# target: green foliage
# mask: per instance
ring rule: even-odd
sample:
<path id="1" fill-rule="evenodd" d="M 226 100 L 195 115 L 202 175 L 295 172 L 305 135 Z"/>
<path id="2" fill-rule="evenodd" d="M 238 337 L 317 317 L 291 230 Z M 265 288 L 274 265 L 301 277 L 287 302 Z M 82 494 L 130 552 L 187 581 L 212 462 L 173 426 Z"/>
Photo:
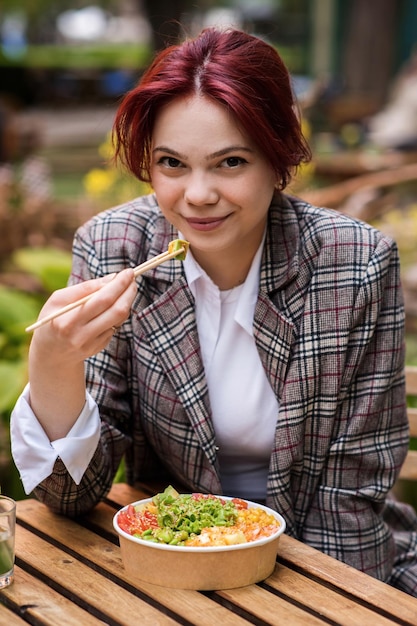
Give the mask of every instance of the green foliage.
<path id="1" fill-rule="evenodd" d="M 23 359 L 18 361 L 0 360 L 0 413 L 3 415 L 9 414 L 27 381 L 27 369 L 25 361 Z"/>
<path id="2" fill-rule="evenodd" d="M 25 330 L 37 317 L 43 302 L 51 292 L 66 285 L 71 267 L 71 257 L 70 253 L 51 248 L 23 248 L 15 251 L 12 259 L 15 266 L 38 279 L 43 292 L 36 294 L 29 294 L 16 289 L 0 285 L 0 456 L 9 455 L 9 443 L 8 428 L 11 412 L 27 381 L 27 356 L 30 337 Z M 0 478 L 3 491 L 16 498 L 23 498 L 24 495 L 16 469 L 11 461 L 6 470 L 1 464 L 2 474 Z"/>
<path id="3" fill-rule="evenodd" d="M 26 370 L 27 352 L 30 336 L 25 332 L 25 328 L 37 318 L 41 304 L 39 298 L 19 291 L 15 289 L 0 285 L 0 416 L 4 423 L 8 422 L 9 414 L 13 407 L 26 382 Z"/>
<path id="4" fill-rule="evenodd" d="M 27 350 L 30 338 L 24 329 L 36 319 L 43 302 L 49 293 L 66 285 L 71 267 L 71 257 L 70 253 L 52 248 L 23 248 L 16 251 L 13 256 L 13 262 L 20 269 L 38 278 L 45 294 L 28 294 L 13 288 L 0 285 L 0 414 L 4 420 L 8 419 L 9 414 L 26 381 L 26 372 Z"/>
<path id="5" fill-rule="evenodd" d="M 66 251 L 60 250 L 56 248 L 43 247 L 41 248 L 22 248 L 14 252 L 12 259 L 14 264 L 20 269 L 34 276 L 39 279 L 45 291 L 50 293 L 66 285 L 71 269 L 71 254 Z"/>
<path id="6" fill-rule="evenodd" d="M 114 481 L 115 483 L 126 482 L 125 462 L 124 458 L 122 458 L 115 476 Z"/>
<path id="7" fill-rule="evenodd" d="M 0 285 L 0 356 L 2 352 L 2 347 L 9 342 L 14 342 L 20 338 L 25 326 L 29 324 L 31 320 L 38 315 L 39 307 L 38 299 L 32 296 L 14 289 Z M 5 341 L 4 334 L 7 335 L 8 341 Z"/>
<path id="8" fill-rule="evenodd" d="M 0 52 L 0 65 L 15 65 L 34 68 L 87 69 L 101 68 L 106 69 L 127 69 L 138 70 L 146 66 L 150 59 L 150 50 L 148 46 L 137 44 L 94 44 L 73 46 L 69 45 L 29 45 L 18 59 L 11 59 Z"/>
<path id="9" fill-rule="evenodd" d="M 406 344 L 406 365 L 417 365 L 417 333 L 407 333 L 405 338 Z"/>
<path id="10" fill-rule="evenodd" d="M 25 327 L 38 316 L 39 302 L 37 298 L 17 290 L 0 285 L 0 462 L 1 475 L 0 479 L 2 490 L 13 497 L 23 497 L 21 486 L 16 472 L 12 464 L 4 465 L 4 460 L 9 454 L 9 421 L 11 411 L 27 380 L 27 347 L 30 339 L 25 331 Z"/>

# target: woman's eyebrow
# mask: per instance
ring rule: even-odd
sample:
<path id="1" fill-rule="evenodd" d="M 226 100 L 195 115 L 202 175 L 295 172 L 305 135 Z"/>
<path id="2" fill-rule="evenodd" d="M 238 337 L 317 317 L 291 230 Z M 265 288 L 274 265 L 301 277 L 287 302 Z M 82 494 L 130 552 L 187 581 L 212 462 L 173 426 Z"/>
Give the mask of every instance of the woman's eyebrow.
<path id="1" fill-rule="evenodd" d="M 160 145 L 162 146 L 156 146 L 152 151 L 152 153 L 159 152 L 166 152 L 170 154 L 179 158 L 186 158 L 186 156 L 181 154 L 175 150 L 166 146 Z"/>
<path id="2" fill-rule="evenodd" d="M 206 160 L 209 160 L 213 158 L 217 158 L 234 152 L 242 152 L 253 153 L 253 150 L 243 145 L 231 145 L 233 146 L 228 146 L 206 156 Z M 180 159 L 187 160 L 187 155 L 184 155 L 177 151 L 169 147 L 162 145 L 155 147 L 152 151 L 152 153 L 159 152 L 165 152 L 170 154 Z"/>
<path id="3" fill-rule="evenodd" d="M 207 156 L 207 159 L 215 158 L 226 155 L 227 154 L 235 152 L 242 152 L 253 153 L 253 150 L 243 145 L 231 145 L 233 146 L 228 146 Z"/>

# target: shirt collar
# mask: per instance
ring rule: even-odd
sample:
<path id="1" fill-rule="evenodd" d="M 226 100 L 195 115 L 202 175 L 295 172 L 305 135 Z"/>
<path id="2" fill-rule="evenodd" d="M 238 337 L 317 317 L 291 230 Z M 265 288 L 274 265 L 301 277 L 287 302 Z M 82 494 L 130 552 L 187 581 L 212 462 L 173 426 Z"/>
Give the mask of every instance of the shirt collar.
<path id="1" fill-rule="evenodd" d="M 253 332 L 253 322 L 254 312 L 259 290 L 259 280 L 261 261 L 266 232 L 255 255 L 246 279 L 241 288 L 237 304 L 235 315 L 235 321 L 252 336 Z M 193 257 L 191 248 L 184 259 L 183 266 L 188 285 L 196 301 L 204 291 L 200 291 L 197 287 L 198 281 L 202 282 L 211 292 L 216 291 L 220 295 L 220 291 L 210 278 Z"/>

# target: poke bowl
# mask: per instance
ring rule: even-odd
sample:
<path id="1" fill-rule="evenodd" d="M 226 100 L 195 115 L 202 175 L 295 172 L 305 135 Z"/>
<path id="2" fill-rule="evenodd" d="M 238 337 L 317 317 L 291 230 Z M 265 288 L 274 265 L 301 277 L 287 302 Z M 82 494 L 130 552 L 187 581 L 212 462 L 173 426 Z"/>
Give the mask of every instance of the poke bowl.
<path id="1" fill-rule="evenodd" d="M 122 508 L 113 516 L 113 525 L 118 535 L 124 569 L 130 579 L 171 588 L 201 590 L 219 590 L 246 586 L 266 579 L 274 570 L 280 537 L 284 533 L 286 524 L 282 516 L 268 507 L 251 501 L 211 494 L 180 494 L 169 486 L 164 492 L 149 498 L 134 502 Z"/>

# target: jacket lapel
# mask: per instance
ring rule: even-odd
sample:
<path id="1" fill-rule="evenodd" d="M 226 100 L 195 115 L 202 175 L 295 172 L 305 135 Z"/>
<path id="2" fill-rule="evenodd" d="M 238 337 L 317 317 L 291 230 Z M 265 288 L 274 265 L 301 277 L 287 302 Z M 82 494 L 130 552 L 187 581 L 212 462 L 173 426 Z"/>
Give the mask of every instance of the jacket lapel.
<path id="1" fill-rule="evenodd" d="M 216 462 L 215 436 L 210 415 L 211 411 L 203 364 L 201 359 L 199 342 L 195 318 L 194 301 L 184 276 L 181 276 L 154 302 L 141 313 L 139 321 L 146 338 L 165 371 L 167 377 L 171 383 L 175 393 L 182 404 L 187 414 L 201 446 L 212 464 Z"/>
<path id="2" fill-rule="evenodd" d="M 287 286 L 295 281 L 298 271 L 298 256 L 299 234 L 298 223 L 293 208 L 285 198 L 280 198 L 280 203 L 271 205 L 267 235 L 261 267 L 260 288 L 254 318 L 254 336 L 263 365 L 278 399 L 282 396 L 291 349 L 294 339 L 294 320 L 300 308 L 298 298 L 288 298 Z"/>
<path id="3" fill-rule="evenodd" d="M 304 308 L 304 296 L 298 285 L 300 236 L 298 220 L 294 208 L 286 198 L 281 197 L 278 205 L 271 206 L 267 239 L 261 271 L 259 296 L 255 313 L 254 328 L 255 338 L 260 356 L 266 372 L 280 404 L 274 446 L 271 457 L 269 477 L 269 503 L 285 517 L 289 534 L 296 534 L 295 526 L 293 494 L 297 492 L 297 478 L 292 471 L 295 461 L 294 455 L 298 449 L 304 416 L 300 414 L 295 415 L 287 408 L 291 404 L 286 385 L 291 359 L 291 355 L 296 339 L 299 318 Z"/>

